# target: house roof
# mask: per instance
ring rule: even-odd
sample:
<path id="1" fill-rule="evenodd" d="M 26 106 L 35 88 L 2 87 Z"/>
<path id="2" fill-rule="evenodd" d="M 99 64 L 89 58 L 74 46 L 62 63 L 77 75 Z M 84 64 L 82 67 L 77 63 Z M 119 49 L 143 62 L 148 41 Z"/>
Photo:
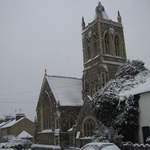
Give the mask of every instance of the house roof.
<path id="1" fill-rule="evenodd" d="M 2 122 L 1 124 L 0 122 L 0 127 L 4 126 L 7 122 Z"/>
<path id="2" fill-rule="evenodd" d="M 128 86 L 126 86 L 125 89 L 121 90 L 119 95 L 123 96 L 134 95 L 140 94 L 148 92 L 150 92 L 150 71 L 144 71 L 140 73 L 134 78 L 134 80 L 129 81 L 125 81 L 128 82 L 124 84 L 126 85 L 130 85 Z M 133 84 L 133 86 L 129 86 L 132 84 Z"/>
<path id="3" fill-rule="evenodd" d="M 25 131 L 23 131 L 16 137 L 21 138 L 32 138 L 32 135 Z"/>
<path id="4" fill-rule="evenodd" d="M 11 127 L 25 118 L 26 117 L 23 117 L 17 120 L 15 119 L 11 121 L 9 121 L 4 125 L 1 127 L 0 126 L 1 129 L 6 128 L 7 128 Z"/>
<path id="5" fill-rule="evenodd" d="M 57 76 L 50 76 L 46 75 L 46 78 L 51 89 L 55 98 L 57 103 L 61 105 L 59 106 L 81 106 L 83 105 L 82 94 L 82 80 L 78 78 L 69 77 Z"/>
<path id="6" fill-rule="evenodd" d="M 144 82 L 146 83 L 141 84 L 138 86 L 132 89 L 130 92 L 131 93 L 134 95 L 140 94 L 148 92 L 150 92 L 150 77 Z"/>

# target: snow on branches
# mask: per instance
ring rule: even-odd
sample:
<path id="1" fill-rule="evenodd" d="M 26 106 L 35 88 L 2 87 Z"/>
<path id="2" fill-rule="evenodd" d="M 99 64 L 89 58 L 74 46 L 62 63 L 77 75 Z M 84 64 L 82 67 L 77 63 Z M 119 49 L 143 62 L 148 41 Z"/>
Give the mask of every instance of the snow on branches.
<path id="1" fill-rule="evenodd" d="M 108 127 L 112 127 L 118 131 L 124 136 L 126 140 L 132 140 L 136 130 L 137 130 L 138 124 L 138 102 L 139 96 L 135 96 L 128 92 L 131 89 L 146 81 L 147 76 L 150 76 L 150 71 L 146 69 L 143 62 L 136 60 L 132 60 L 134 61 L 129 61 L 122 65 L 118 70 L 116 74 L 115 79 L 109 81 L 105 87 L 101 89 L 94 95 L 93 100 L 94 110 L 97 117 L 104 125 Z M 130 131 L 130 136 L 129 134 L 127 135 Z"/>

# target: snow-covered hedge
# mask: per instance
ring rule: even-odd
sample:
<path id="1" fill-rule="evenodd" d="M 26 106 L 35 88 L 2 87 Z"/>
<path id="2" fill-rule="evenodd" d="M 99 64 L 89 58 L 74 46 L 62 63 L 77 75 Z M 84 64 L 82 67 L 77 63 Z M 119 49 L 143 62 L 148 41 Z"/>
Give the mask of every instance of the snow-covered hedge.
<path id="1" fill-rule="evenodd" d="M 129 61 L 121 66 L 116 74 L 116 78 L 108 82 L 106 86 L 98 91 L 95 95 L 94 95 L 92 104 L 95 106 L 93 107 L 97 117 L 104 125 L 108 127 L 112 127 L 118 131 L 118 133 L 122 134 L 125 138 L 127 140 L 131 140 L 132 142 L 136 129 L 137 131 L 138 125 L 138 101 L 139 97 L 137 96 L 132 95 L 129 91 L 133 88 L 145 82 L 146 82 L 146 78 L 150 76 L 150 71 L 145 68 L 144 63 L 140 61 L 135 60 L 133 61 Z"/>

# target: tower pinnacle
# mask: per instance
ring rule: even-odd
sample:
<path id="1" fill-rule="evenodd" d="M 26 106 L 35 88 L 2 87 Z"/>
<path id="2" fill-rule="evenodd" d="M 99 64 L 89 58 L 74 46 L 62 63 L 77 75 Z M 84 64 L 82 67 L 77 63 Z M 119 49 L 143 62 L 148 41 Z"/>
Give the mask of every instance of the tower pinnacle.
<path id="1" fill-rule="evenodd" d="M 47 69 L 45 67 L 45 76 L 47 76 Z"/>
<path id="2" fill-rule="evenodd" d="M 85 23 L 83 15 L 82 17 L 82 30 L 86 29 L 85 28 Z"/>
<path id="3" fill-rule="evenodd" d="M 122 23 L 122 19 L 119 11 L 118 9 L 118 14 L 117 19 L 119 23 Z"/>

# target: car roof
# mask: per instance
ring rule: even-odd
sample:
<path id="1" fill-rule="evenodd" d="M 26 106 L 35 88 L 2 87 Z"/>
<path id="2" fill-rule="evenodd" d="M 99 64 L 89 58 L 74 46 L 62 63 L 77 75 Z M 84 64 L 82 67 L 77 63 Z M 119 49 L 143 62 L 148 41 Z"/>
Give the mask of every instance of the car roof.
<path id="1" fill-rule="evenodd" d="M 92 142 L 94 143 L 89 143 L 82 147 L 81 150 L 85 150 L 83 149 L 89 150 L 87 149 L 91 150 L 89 149 L 102 150 L 107 150 L 105 149 L 110 150 L 120 150 L 115 144 L 111 143 L 106 143 L 96 142 Z"/>

